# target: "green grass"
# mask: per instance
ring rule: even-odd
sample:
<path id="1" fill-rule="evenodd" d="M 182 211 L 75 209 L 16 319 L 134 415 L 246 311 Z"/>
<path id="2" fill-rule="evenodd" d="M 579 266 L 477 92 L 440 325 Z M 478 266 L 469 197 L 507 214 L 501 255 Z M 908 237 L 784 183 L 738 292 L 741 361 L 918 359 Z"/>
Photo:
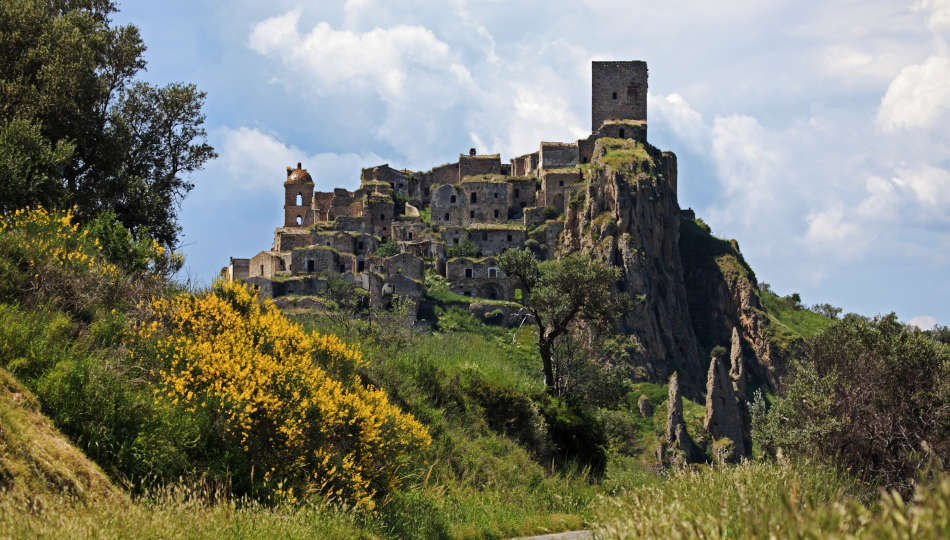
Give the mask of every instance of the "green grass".
<path id="1" fill-rule="evenodd" d="M 816 336 L 833 323 L 834 320 L 804 308 L 793 306 L 791 302 L 769 291 L 760 291 L 760 299 L 773 324 L 777 326 L 785 332 L 805 338 Z"/>

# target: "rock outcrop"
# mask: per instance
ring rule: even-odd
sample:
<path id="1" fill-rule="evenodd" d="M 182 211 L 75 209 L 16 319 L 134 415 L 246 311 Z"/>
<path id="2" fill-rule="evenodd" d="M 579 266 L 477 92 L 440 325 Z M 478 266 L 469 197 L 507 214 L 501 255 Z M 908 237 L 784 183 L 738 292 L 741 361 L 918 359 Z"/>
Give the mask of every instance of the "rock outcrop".
<path id="1" fill-rule="evenodd" d="M 663 381 L 675 371 L 681 373 L 684 394 L 696 398 L 702 397 L 704 367 L 701 361 L 689 313 L 683 269 L 679 252 L 679 210 L 676 198 L 676 162 L 673 153 L 659 151 L 650 145 L 627 139 L 599 139 L 595 144 L 591 166 L 584 169 L 586 184 L 568 205 L 559 254 L 582 250 L 621 269 L 619 292 L 631 296 L 635 305 L 621 322 L 619 330 L 630 337 L 628 352 L 630 362 L 643 370 L 652 381 Z"/>
<path id="2" fill-rule="evenodd" d="M 770 337 L 769 320 L 758 298 L 756 276 L 744 259 L 735 240 L 727 241 L 712 236 L 706 226 L 690 216 L 682 217 L 679 244 L 692 326 L 701 348 L 708 351 L 718 345 L 729 343 L 731 331 L 736 328 L 740 339 L 755 355 L 746 361 L 753 377 L 760 383 L 776 389 L 785 370 L 783 354 L 774 347 Z"/>
<path id="3" fill-rule="evenodd" d="M 641 394 L 638 399 L 637 403 L 640 414 L 645 418 L 652 417 L 654 410 L 653 405 L 647 397 L 646 395 Z"/>
<path id="4" fill-rule="evenodd" d="M 658 446 L 656 453 L 657 460 L 661 466 L 680 465 L 704 461 L 704 455 L 691 438 L 686 429 L 683 413 L 682 397 L 677 373 L 673 373 L 669 381 L 669 389 L 668 393 L 666 434 L 664 439 Z"/>
<path id="5" fill-rule="evenodd" d="M 715 442 L 727 438 L 731 443 L 731 448 L 722 455 L 723 460 L 732 461 L 750 455 L 751 451 L 748 410 L 745 399 L 745 387 L 743 361 L 740 341 L 737 330 L 733 329 L 730 358 L 731 366 L 728 370 L 725 361 L 725 355 L 719 348 L 712 353 L 707 378 L 705 428 Z M 719 447 L 714 444 L 717 451 Z"/>

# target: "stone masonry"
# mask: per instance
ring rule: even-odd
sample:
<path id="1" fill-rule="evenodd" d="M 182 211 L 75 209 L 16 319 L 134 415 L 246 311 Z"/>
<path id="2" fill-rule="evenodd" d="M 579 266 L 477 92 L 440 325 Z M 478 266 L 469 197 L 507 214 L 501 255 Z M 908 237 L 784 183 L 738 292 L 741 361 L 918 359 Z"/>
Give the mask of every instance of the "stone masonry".
<path id="1" fill-rule="evenodd" d="M 430 269 L 445 277 L 454 292 L 480 298 L 513 300 L 518 293 L 510 281 L 497 267 L 496 257 L 509 248 L 530 248 L 541 258 L 553 257 L 568 203 L 585 187 L 581 167 L 590 161 L 597 139 L 607 137 L 646 142 L 646 108 L 647 68 L 645 62 L 592 62 L 592 135 L 576 142 L 542 142 L 538 150 L 503 163 L 499 154 L 480 154 L 473 148 L 459 155 L 458 160 L 423 171 L 397 170 L 385 164 L 362 169 L 359 188 L 354 191 L 339 188 L 316 192 L 314 180 L 301 163 L 286 169 L 283 225 L 275 230 L 273 247 L 247 259 L 233 258 L 222 273 L 230 280 L 249 280 L 270 296 L 318 294 L 329 273 L 338 273 L 370 292 L 372 304 L 382 305 L 392 293 L 422 299 L 425 270 Z M 387 258 L 375 256 L 380 244 L 397 243 L 400 254 Z"/>

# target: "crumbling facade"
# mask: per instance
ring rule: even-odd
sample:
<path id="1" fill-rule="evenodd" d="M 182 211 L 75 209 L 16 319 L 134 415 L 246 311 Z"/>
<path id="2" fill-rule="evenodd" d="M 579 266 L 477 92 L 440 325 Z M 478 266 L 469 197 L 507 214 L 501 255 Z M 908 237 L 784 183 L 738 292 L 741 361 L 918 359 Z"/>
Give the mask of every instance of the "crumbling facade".
<path id="1" fill-rule="evenodd" d="M 590 163 L 597 139 L 608 137 L 646 144 L 646 113 L 647 65 L 645 61 L 592 63 L 592 135 L 574 142 L 542 142 L 538 150 L 503 163 L 499 154 L 478 154 L 474 148 L 454 161 L 425 171 L 396 170 L 387 164 L 362 169 L 360 188 L 352 192 L 341 188 L 316 192 L 314 180 L 300 163 L 286 170 L 284 224 L 276 229 L 273 247 L 247 259 L 232 259 L 224 274 L 230 279 L 244 279 L 258 286 L 270 296 L 318 294 L 329 273 L 339 273 L 370 292 L 371 302 L 384 303 L 392 293 L 417 299 L 423 297 L 426 268 L 444 276 L 455 293 L 491 299 L 514 299 L 518 293 L 512 281 L 498 268 L 496 257 L 509 248 L 531 248 L 539 258 L 553 257 L 568 205 L 585 187 L 583 165 Z M 399 253 L 388 258 L 376 254 L 381 244 L 396 243 Z M 675 158 L 671 158 L 671 168 L 675 184 Z"/>

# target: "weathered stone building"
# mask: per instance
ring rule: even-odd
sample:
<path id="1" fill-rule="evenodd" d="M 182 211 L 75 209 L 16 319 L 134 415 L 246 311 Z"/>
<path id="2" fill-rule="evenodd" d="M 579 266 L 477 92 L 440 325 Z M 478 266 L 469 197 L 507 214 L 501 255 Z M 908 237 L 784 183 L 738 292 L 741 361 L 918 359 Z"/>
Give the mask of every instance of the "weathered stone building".
<path id="1" fill-rule="evenodd" d="M 474 147 L 454 161 L 425 171 L 397 170 L 385 164 L 362 169 L 359 188 L 353 192 L 339 188 L 316 192 L 314 180 L 300 162 L 286 171 L 283 225 L 275 230 L 273 247 L 247 259 L 232 258 L 224 274 L 230 279 L 247 279 L 272 296 L 318 294 L 329 272 L 343 275 L 381 301 L 392 294 L 421 298 L 426 267 L 446 277 L 453 292 L 492 299 L 513 299 L 515 291 L 509 279 L 498 269 L 496 257 L 509 248 L 530 247 L 539 258 L 553 257 L 569 203 L 582 193 L 586 180 L 581 166 L 591 161 L 597 139 L 608 137 L 646 142 L 646 107 L 647 71 L 645 62 L 594 62 L 592 66 L 592 135 L 575 142 L 542 142 L 538 150 L 503 163 L 499 154 L 478 154 Z M 377 249 L 386 242 L 396 242 L 401 253 L 386 259 L 376 255 Z M 464 245 L 475 252 L 454 257 Z"/>

